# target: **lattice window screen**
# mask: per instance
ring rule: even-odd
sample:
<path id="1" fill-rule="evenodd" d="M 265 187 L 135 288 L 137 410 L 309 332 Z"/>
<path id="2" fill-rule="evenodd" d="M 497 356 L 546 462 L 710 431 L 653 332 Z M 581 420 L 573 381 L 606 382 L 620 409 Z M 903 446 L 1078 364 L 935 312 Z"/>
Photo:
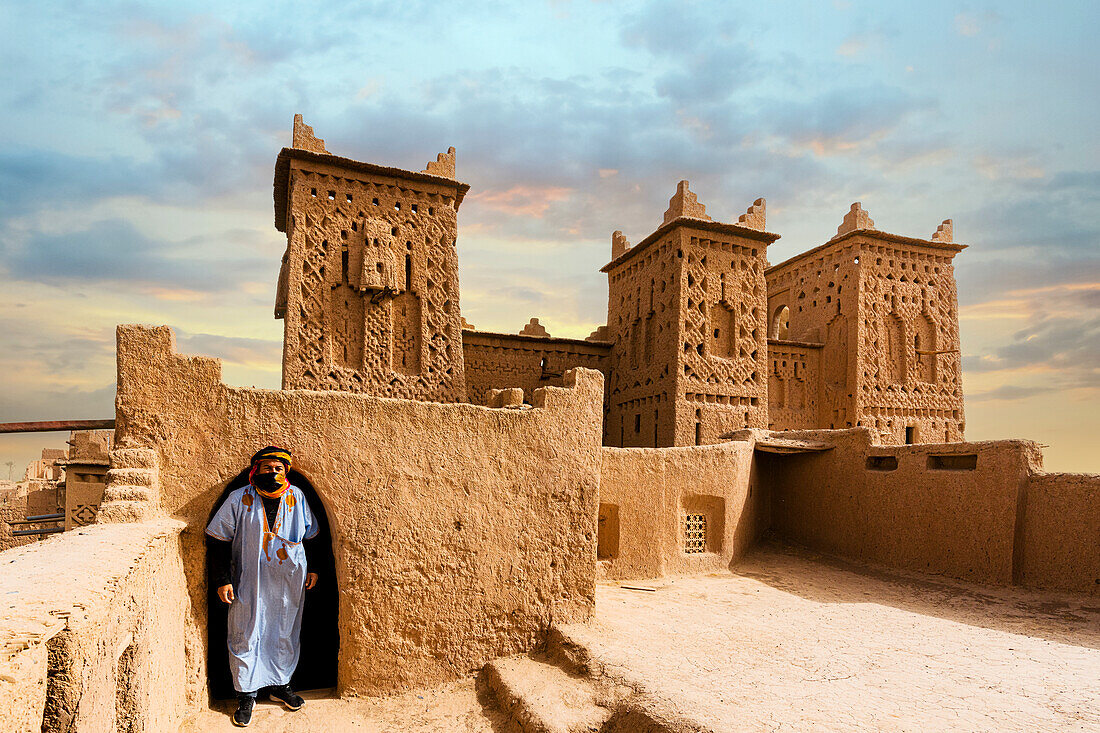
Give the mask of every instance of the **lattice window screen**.
<path id="1" fill-rule="evenodd" d="M 706 515 L 701 513 L 690 513 L 685 515 L 685 536 L 684 549 L 685 553 L 702 553 L 706 552 Z"/>

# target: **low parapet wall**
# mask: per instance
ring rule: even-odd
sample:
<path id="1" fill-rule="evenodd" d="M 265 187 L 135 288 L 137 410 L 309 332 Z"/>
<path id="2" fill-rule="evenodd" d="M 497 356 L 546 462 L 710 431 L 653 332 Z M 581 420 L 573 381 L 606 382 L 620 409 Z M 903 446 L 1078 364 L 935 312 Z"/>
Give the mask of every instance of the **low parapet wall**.
<path id="1" fill-rule="evenodd" d="M 57 535 L 32 546 L 0 552 L 0 593 L 5 609 L 0 620 L 0 731 L 50 733 L 56 731 L 97 733 L 116 730 L 175 731 L 187 711 L 185 622 L 189 609 L 179 549 L 180 521 L 162 520 L 152 522 L 93 526 Z"/>
<path id="2" fill-rule="evenodd" d="M 1028 586 L 1072 591 L 1100 595 L 1100 475 L 1056 473 L 1034 473 L 1029 479 L 1022 525 L 1022 550 L 1019 554 L 1018 582 Z"/>
<path id="3" fill-rule="evenodd" d="M 751 440 L 696 447 L 651 449 L 643 448 L 602 448 L 598 552 L 605 577 L 616 579 L 652 578 L 670 574 L 711 572 L 728 568 L 767 527 L 768 519 L 764 493 L 760 492 L 753 467 L 753 446 Z"/>
<path id="4" fill-rule="evenodd" d="M 1042 459 L 1039 445 L 1029 440 L 887 446 L 872 445 L 870 430 L 789 432 L 782 436 L 831 442 L 834 449 L 818 453 L 758 456 L 758 470 L 772 497 L 772 527 L 785 538 L 823 552 L 898 567 L 948 575 L 982 583 L 1015 584 L 1075 592 L 1100 593 L 1100 551 L 1095 540 L 1100 529 L 1100 477 L 1040 473 Z"/>
<path id="5" fill-rule="evenodd" d="M 342 693 L 361 694 L 429 684 L 467 674 L 495 657 L 525 651 L 537 644 L 552 621 L 583 621 L 593 608 L 603 387 L 600 373 L 580 368 L 563 374 L 564 387 L 547 387 L 533 393 L 533 409 L 513 410 L 379 398 L 345 392 L 277 391 L 234 388 L 222 384 L 218 360 L 177 355 L 169 328 L 119 327 L 116 443 L 119 450 L 155 450 L 161 507 L 187 521 L 182 543 L 183 561 L 193 606 L 192 638 L 203 637 L 206 591 L 203 530 L 215 501 L 257 448 L 270 444 L 290 447 L 298 470 L 315 486 L 331 524 L 340 594 L 338 683 Z M 191 682 L 205 681 L 204 659 L 199 657 L 188 672 Z"/>
<path id="6" fill-rule="evenodd" d="M 561 386 L 564 372 L 575 367 L 584 367 L 599 371 L 605 375 L 610 367 L 609 360 L 610 345 L 606 343 L 560 338 L 502 334 L 468 330 L 462 332 L 467 395 L 471 403 L 487 405 L 490 390 L 498 389 L 522 388 L 526 400 L 530 400 L 537 389 L 546 386 Z"/>

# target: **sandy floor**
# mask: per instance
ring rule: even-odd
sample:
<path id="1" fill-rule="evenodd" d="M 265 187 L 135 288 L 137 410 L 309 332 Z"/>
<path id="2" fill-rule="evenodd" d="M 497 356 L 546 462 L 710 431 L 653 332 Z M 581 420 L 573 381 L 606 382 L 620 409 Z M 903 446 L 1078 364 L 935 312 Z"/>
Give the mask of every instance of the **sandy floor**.
<path id="1" fill-rule="evenodd" d="M 980 587 L 908 574 L 868 570 L 776 547 L 763 547 L 738 566 L 735 574 L 634 583 L 659 588 L 653 593 L 602 585 L 597 590 L 597 618 L 591 625 L 566 627 L 566 634 L 583 643 L 615 673 L 640 685 L 660 703 L 718 731 L 834 730 L 991 731 L 1100 730 L 1100 600 Z"/>
<path id="2" fill-rule="evenodd" d="M 394 697 L 362 699 L 334 699 L 331 692 L 325 693 L 310 692 L 303 695 L 307 702 L 299 711 L 291 712 L 272 702 L 258 702 L 248 730 L 263 733 L 341 733 L 346 730 L 361 733 L 399 732 L 404 733 L 491 733 L 502 728 L 498 714 L 492 710 L 485 711 L 478 701 L 473 680 L 464 680 L 436 688 L 417 691 Z M 188 721 L 179 729 L 181 733 L 200 733 L 242 730 L 233 726 L 230 719 L 236 703 L 219 703 L 219 709 L 208 710 Z"/>
<path id="3" fill-rule="evenodd" d="M 658 588 L 655 593 L 598 585 L 596 618 L 589 624 L 564 627 L 566 635 L 588 647 L 611 674 L 642 690 L 658 712 L 717 731 L 1100 731 L 1100 600 L 981 587 L 924 576 L 862 568 L 784 548 L 764 546 L 740 563 L 735 573 L 629 584 Z M 312 693 L 303 709 L 292 714 L 271 703 L 259 703 L 250 731 L 373 731 L 481 733 L 504 730 L 498 713 L 479 704 L 472 679 L 391 698 L 342 700 Z M 229 708 L 204 712 L 181 727 L 181 733 L 232 730 Z"/>

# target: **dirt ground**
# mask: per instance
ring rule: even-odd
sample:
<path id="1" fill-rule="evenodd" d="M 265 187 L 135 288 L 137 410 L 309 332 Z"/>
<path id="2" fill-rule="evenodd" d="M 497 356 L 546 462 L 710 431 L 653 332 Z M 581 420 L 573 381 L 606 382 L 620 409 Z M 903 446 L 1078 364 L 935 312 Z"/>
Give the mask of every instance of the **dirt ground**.
<path id="1" fill-rule="evenodd" d="M 1100 600 L 976 586 L 924 576 L 863 568 L 780 547 L 764 546 L 752 553 L 729 574 L 627 584 L 657 588 L 654 593 L 604 585 L 598 587 L 596 620 L 592 624 L 563 627 L 567 636 L 585 645 L 600 662 L 682 716 L 718 731 L 769 731 L 822 730 L 995 731 L 1100 730 Z"/>
<path id="2" fill-rule="evenodd" d="M 501 729 L 500 715 L 491 709 L 484 709 L 478 700 L 473 679 L 468 679 L 426 690 L 420 690 L 393 697 L 335 699 L 333 691 L 303 693 L 306 703 L 299 711 L 291 712 L 274 702 L 258 702 L 248 730 L 260 733 L 342 733 L 349 730 L 358 733 L 389 733 L 393 731 L 404 733 L 490 733 Z M 241 730 L 232 725 L 230 718 L 236 702 L 225 702 L 190 719 L 179 729 L 180 733 L 215 733 Z"/>
<path id="3" fill-rule="evenodd" d="M 610 677 L 638 689 L 660 715 L 716 731 L 1100 731 L 1100 598 L 1033 593 L 1014 588 L 989 588 L 922 575 L 860 567 L 785 547 L 766 545 L 755 550 L 730 573 L 622 584 L 657 589 L 651 592 L 602 583 L 597 589 L 597 614 L 591 623 L 561 627 L 566 637 L 586 647 Z M 292 714 L 271 703 L 258 704 L 251 731 L 374 731 L 482 733 L 504 730 L 500 714 L 481 705 L 470 679 L 390 698 L 336 700 L 329 694 L 310 694 L 303 710 Z M 233 730 L 226 708 L 206 711 L 182 726 L 181 733 Z"/>

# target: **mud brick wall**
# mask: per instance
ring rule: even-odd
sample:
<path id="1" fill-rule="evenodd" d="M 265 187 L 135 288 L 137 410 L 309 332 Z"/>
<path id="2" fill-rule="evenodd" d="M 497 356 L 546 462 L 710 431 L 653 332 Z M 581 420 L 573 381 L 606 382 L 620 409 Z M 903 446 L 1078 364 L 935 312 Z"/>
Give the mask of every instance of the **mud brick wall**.
<path id="1" fill-rule="evenodd" d="M 119 327 L 116 444 L 119 448 L 149 448 L 157 451 L 162 508 L 189 523 L 182 542 L 183 562 L 194 613 L 190 621 L 192 639 L 204 636 L 206 589 L 202 532 L 216 499 L 257 448 L 271 443 L 292 449 L 296 467 L 316 488 L 331 523 L 340 593 L 338 686 L 344 695 L 406 689 L 463 676 L 493 658 L 534 648 L 551 622 L 584 620 L 593 608 L 603 383 L 600 373 L 580 368 L 564 375 L 564 387 L 546 387 L 533 393 L 533 409 L 523 411 L 381 398 L 348 392 L 278 391 L 232 388 L 222 384 L 218 360 L 176 355 L 170 329 Z M 206 674 L 198 657 L 188 674 L 197 685 Z"/>

